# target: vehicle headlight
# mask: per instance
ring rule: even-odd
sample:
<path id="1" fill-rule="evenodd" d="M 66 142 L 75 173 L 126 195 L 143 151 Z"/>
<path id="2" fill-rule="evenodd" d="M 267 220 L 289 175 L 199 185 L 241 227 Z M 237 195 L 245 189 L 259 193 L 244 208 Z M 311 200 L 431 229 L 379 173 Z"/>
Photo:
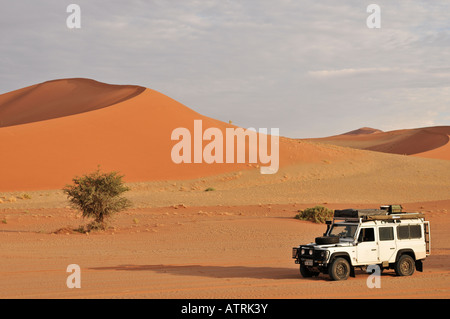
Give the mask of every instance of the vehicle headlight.
<path id="1" fill-rule="evenodd" d="M 322 251 L 320 255 L 322 260 L 326 260 L 328 257 L 329 252 L 327 251 Z"/>
<path id="2" fill-rule="evenodd" d="M 305 253 L 305 249 L 301 249 L 301 255 L 304 255 Z"/>
<path id="3" fill-rule="evenodd" d="M 313 255 L 313 249 L 312 249 L 310 250 L 309 251 L 309 255 Z"/>

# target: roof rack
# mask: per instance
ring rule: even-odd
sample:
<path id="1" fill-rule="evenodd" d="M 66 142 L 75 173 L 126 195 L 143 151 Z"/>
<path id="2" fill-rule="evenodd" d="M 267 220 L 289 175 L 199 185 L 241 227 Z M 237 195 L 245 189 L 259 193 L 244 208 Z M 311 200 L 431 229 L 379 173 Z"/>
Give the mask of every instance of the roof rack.
<path id="1" fill-rule="evenodd" d="M 385 220 L 413 219 L 423 218 L 426 216 L 422 213 L 412 213 L 402 212 L 402 205 L 387 205 L 385 206 L 381 206 L 380 209 L 353 209 L 335 210 L 334 215 L 334 219 L 343 219 L 347 221 L 357 221 L 362 220 L 362 221 Z"/>
<path id="2" fill-rule="evenodd" d="M 366 216 L 363 220 L 371 221 L 372 220 L 390 220 L 409 219 L 414 219 L 425 218 L 425 215 L 422 213 L 408 213 L 404 212 L 404 213 L 393 214 L 374 216 Z"/>

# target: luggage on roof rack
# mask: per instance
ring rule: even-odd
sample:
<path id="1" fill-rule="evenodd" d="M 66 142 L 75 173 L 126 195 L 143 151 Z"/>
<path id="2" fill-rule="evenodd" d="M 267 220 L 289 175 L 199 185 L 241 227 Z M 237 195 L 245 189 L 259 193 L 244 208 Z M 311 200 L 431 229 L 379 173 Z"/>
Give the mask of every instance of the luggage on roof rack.
<path id="1" fill-rule="evenodd" d="M 368 216 L 384 216 L 388 214 L 388 210 L 376 209 L 345 209 L 343 210 L 335 210 L 334 215 L 334 217 L 343 218 L 364 218 Z"/>
<path id="2" fill-rule="evenodd" d="M 397 213 L 401 213 L 402 211 L 402 205 L 384 205 L 380 207 L 380 209 L 388 211 L 389 214 Z"/>

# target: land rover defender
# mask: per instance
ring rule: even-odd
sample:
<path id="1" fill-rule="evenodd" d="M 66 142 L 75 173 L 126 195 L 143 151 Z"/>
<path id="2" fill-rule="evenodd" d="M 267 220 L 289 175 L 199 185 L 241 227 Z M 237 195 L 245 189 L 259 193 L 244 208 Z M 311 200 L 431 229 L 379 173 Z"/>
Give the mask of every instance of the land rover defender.
<path id="1" fill-rule="evenodd" d="M 328 274 L 332 280 L 345 280 L 350 276 L 355 277 L 355 268 L 366 269 L 370 265 L 378 265 L 381 270 L 388 269 L 394 269 L 396 274 L 400 276 L 411 276 L 415 270 L 423 271 L 423 261 L 431 252 L 430 224 L 422 213 L 403 213 L 401 205 L 382 206 L 378 209 L 355 209 L 335 210 L 333 220 L 327 221 L 327 229 L 322 237 L 317 237 L 314 243 L 293 247 L 292 257 L 300 267 L 300 272 L 303 277 L 317 276 L 321 273 Z"/>

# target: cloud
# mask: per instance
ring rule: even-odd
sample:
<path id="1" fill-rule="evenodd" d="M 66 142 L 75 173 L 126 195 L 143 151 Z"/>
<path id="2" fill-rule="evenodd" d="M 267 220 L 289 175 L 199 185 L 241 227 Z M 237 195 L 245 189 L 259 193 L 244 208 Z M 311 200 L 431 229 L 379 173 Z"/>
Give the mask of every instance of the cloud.
<path id="1" fill-rule="evenodd" d="M 388 67 L 380 67 L 378 68 L 366 68 L 352 69 L 354 68 L 335 70 L 331 70 L 309 71 L 308 73 L 310 76 L 318 78 L 341 77 L 357 75 L 374 75 L 380 73 L 400 72 L 401 73 L 417 73 L 417 70 L 411 69 L 390 68 Z"/>

